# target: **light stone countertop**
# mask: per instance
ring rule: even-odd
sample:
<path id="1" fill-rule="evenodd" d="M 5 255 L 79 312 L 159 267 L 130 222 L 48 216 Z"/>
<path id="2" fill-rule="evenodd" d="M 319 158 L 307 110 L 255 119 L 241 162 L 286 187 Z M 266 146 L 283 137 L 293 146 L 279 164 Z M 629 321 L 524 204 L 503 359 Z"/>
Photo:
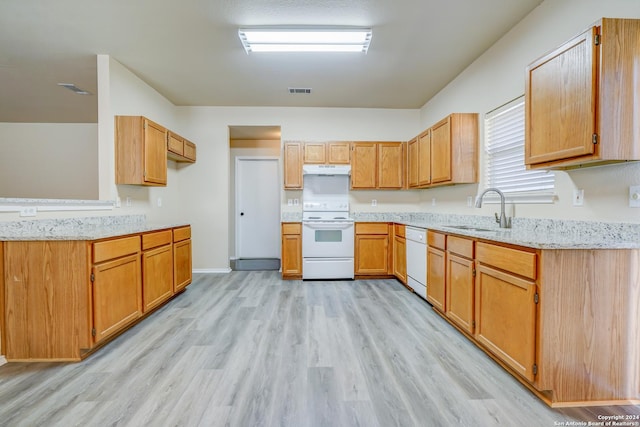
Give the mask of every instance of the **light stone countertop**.
<path id="1" fill-rule="evenodd" d="M 58 240 L 84 240 L 88 241 L 153 231 L 187 225 L 186 223 L 172 224 L 153 224 L 147 223 L 144 215 L 124 215 L 120 216 L 82 217 L 74 218 L 0 222 L 0 241 L 35 241 Z"/>
<path id="2" fill-rule="evenodd" d="M 392 222 L 454 234 L 537 249 L 640 249 L 640 223 L 617 223 L 605 222 L 520 218 L 512 218 L 512 229 L 502 229 L 498 227 L 493 217 L 485 216 L 446 214 L 437 214 L 420 212 L 404 213 L 353 212 L 351 216 L 356 222 Z M 283 222 L 301 221 L 301 214 L 289 213 L 281 218 Z M 469 230 L 452 228 L 447 225 L 464 225 L 490 230 L 486 231 Z"/>

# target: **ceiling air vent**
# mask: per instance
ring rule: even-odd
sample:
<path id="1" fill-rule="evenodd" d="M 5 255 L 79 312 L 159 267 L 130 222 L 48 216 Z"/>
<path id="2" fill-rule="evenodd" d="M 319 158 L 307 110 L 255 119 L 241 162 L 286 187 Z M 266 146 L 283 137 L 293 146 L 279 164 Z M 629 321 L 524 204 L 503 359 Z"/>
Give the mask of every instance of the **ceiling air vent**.
<path id="1" fill-rule="evenodd" d="M 310 94 L 312 89 L 310 88 L 291 88 L 291 86 L 288 90 L 290 94 Z"/>

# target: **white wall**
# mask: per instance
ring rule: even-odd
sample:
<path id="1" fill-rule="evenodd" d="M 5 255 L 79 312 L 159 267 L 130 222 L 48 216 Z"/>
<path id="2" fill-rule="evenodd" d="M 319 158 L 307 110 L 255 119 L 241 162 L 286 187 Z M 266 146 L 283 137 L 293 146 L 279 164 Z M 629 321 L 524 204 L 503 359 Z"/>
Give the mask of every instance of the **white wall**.
<path id="1" fill-rule="evenodd" d="M 484 114 L 524 93 L 525 69 L 528 63 L 586 29 L 594 22 L 603 17 L 621 17 L 640 18 L 640 0 L 547 0 L 526 17 L 498 42 L 488 50 L 421 109 L 421 128 L 426 128 L 451 112 L 481 112 L 481 123 Z M 628 208 L 628 186 L 640 184 L 640 162 L 591 168 L 567 172 L 555 172 L 558 201 L 550 205 L 520 205 L 515 208 L 516 216 L 615 221 L 640 222 L 640 209 Z M 489 214 L 495 210 L 495 206 L 489 206 L 480 210 L 466 207 L 466 195 L 476 195 L 477 186 L 465 186 L 428 190 L 423 192 L 421 206 L 422 210 L 453 212 L 472 214 L 480 212 Z M 575 188 L 584 189 L 585 195 L 584 207 L 573 207 L 570 199 Z M 436 199 L 436 207 L 431 206 L 432 197 Z"/>
<path id="2" fill-rule="evenodd" d="M 97 124 L 93 123 L 0 123 L 0 197 L 11 198 L 91 199 L 98 199 L 98 157 Z"/>
<path id="3" fill-rule="evenodd" d="M 227 268 L 230 244 L 234 231 L 229 228 L 230 166 L 229 126 L 281 126 L 281 140 L 405 140 L 418 131 L 419 110 L 302 108 L 239 107 L 178 107 L 178 115 L 182 125 L 190 130 L 190 139 L 198 145 L 198 163 L 178 171 L 180 176 L 183 216 L 194 226 L 194 269 Z M 286 192 L 283 201 L 287 198 L 301 198 L 301 192 Z M 299 211 L 301 207 L 291 208 L 284 204 L 282 211 Z"/>

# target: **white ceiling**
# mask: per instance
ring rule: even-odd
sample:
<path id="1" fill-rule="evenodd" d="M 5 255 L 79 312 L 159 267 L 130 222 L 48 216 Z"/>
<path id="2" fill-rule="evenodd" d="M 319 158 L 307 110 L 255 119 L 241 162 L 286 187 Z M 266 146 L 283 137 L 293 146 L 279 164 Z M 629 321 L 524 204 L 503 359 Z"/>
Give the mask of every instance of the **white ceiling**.
<path id="1" fill-rule="evenodd" d="M 105 0 L 0 0 L 0 122 L 97 122 L 96 54 L 108 54 L 128 68 L 176 105 L 419 108 L 541 2 L 537 0 Z M 368 54 L 246 54 L 237 36 L 237 28 L 255 25 L 340 25 L 373 27 L 373 37 Z M 82 97 L 60 87 L 56 83 L 72 83 L 95 94 Z M 289 95 L 288 87 L 311 87 L 311 95 Z"/>

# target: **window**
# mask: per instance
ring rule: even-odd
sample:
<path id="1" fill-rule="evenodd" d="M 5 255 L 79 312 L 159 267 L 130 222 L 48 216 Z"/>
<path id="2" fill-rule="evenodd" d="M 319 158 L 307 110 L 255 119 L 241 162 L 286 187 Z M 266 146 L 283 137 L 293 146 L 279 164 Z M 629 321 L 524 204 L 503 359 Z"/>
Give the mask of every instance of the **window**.
<path id="1" fill-rule="evenodd" d="M 485 144 L 487 164 L 486 171 L 486 186 L 500 189 L 510 201 L 536 203 L 551 203 L 554 198 L 555 175 L 551 172 L 540 170 L 526 170 L 524 163 L 524 143 L 525 127 L 524 97 L 522 96 L 486 114 L 485 119 Z"/>

